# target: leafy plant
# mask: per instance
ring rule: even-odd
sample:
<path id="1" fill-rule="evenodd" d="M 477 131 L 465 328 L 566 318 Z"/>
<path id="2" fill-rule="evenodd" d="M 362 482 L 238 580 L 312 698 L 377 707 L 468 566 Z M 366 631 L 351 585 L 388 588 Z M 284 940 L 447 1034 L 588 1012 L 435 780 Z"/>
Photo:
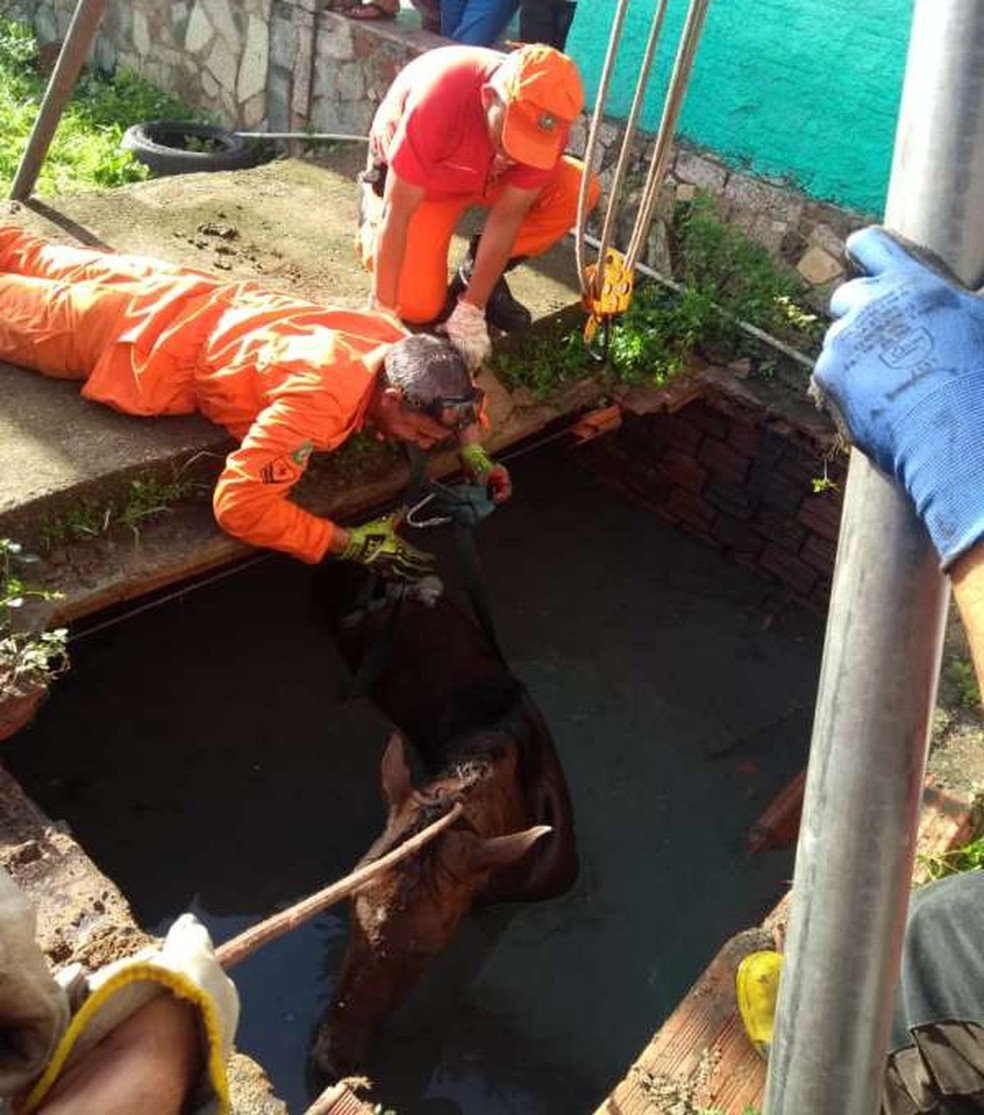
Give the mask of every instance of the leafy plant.
<path id="1" fill-rule="evenodd" d="M 654 285 L 640 287 L 627 313 L 613 326 L 610 350 L 611 362 L 619 381 L 632 383 L 647 382 L 659 385 L 683 370 L 703 339 L 719 334 L 723 327 L 721 314 L 708 293 L 687 287 L 679 294 Z"/>
<path id="2" fill-rule="evenodd" d="M 920 864 L 926 871 L 931 880 L 937 880 L 948 876 L 981 869 L 984 865 L 984 837 L 979 837 L 974 840 L 958 848 L 931 856 L 921 855 L 918 858 Z"/>
<path id="3" fill-rule="evenodd" d="M 804 286 L 793 272 L 780 269 L 773 261 L 766 249 L 734 225 L 721 220 L 713 199 L 699 193 L 694 200 L 677 204 L 671 224 L 671 249 L 675 277 L 688 287 L 712 299 L 721 313 L 711 321 L 715 333 L 707 339 L 735 350 L 740 345 L 741 333 L 734 319 L 741 319 L 763 330 L 788 339 L 797 346 L 812 352 L 821 336 L 824 327 L 818 316 L 803 304 Z"/>
<path id="4" fill-rule="evenodd" d="M 163 481 L 149 474 L 134 479 L 124 500 L 101 503 L 82 499 L 61 515 L 47 522 L 40 531 L 40 545 L 47 552 L 57 545 L 105 536 L 114 526 L 126 526 L 138 539 L 141 526 L 145 520 L 169 511 L 173 504 L 193 494 L 200 487 L 194 480 L 176 473 L 170 481 Z"/>
<path id="5" fill-rule="evenodd" d="M 536 401 L 545 399 L 560 387 L 584 378 L 592 371 L 593 364 L 579 330 L 562 335 L 546 335 L 534 333 L 528 334 L 516 350 L 493 354 L 492 368 L 510 390 L 525 387 Z"/>
<path id="6" fill-rule="evenodd" d="M 495 355 L 492 366 L 508 388 L 526 387 L 537 401 L 543 399 L 567 383 L 590 375 L 618 383 L 650 383 L 659 386 L 685 369 L 698 351 L 714 359 L 730 360 L 739 354 L 753 355 L 754 373 L 760 379 L 774 378 L 777 361 L 773 351 L 763 356 L 761 341 L 750 341 L 739 320 L 772 334 L 805 351 L 815 350 L 824 326 L 803 301 L 803 286 L 796 275 L 777 266 L 764 248 L 734 226 L 720 220 L 712 199 L 700 194 L 692 201 L 678 204 L 669 228 L 674 277 L 682 284 L 678 291 L 657 283 L 639 283 L 627 312 L 612 322 L 607 362 L 602 369 L 591 360 L 579 330 L 562 335 L 534 335 L 516 349 Z M 833 484 L 828 480 L 819 490 L 828 490 Z"/>
<path id="7" fill-rule="evenodd" d="M 141 120 L 165 117 L 178 120 L 203 119 L 201 114 L 159 90 L 130 71 L 120 70 L 111 78 L 94 71 L 85 71 L 77 82 L 40 171 L 36 189 L 39 194 L 61 193 L 86 187 L 112 187 L 147 178 L 147 167 L 119 147 L 125 127 Z M 0 189 L 7 190 L 16 170 L 37 116 L 47 79 L 38 69 L 38 44 L 32 31 L 23 24 L 0 15 Z"/>
<path id="8" fill-rule="evenodd" d="M 697 1115 L 726 1115 L 720 1108 L 714 1108 L 712 1109 L 704 1109 Z M 746 1105 L 743 1111 L 743 1115 L 760 1115 L 759 1110 L 752 1105 Z"/>
<path id="9" fill-rule="evenodd" d="M 14 617 L 29 599 L 48 601 L 59 598 L 61 594 L 24 581 L 19 568 L 38 560 L 24 552 L 19 544 L 7 538 L 0 538 L 0 699 L 18 695 L 40 683 L 45 683 L 67 668 L 67 630 L 62 628 L 45 631 L 16 628 Z"/>
<path id="10" fill-rule="evenodd" d="M 973 664 L 968 658 L 955 657 L 947 663 L 947 674 L 957 691 L 957 696 L 960 706 L 969 711 L 978 711 L 981 706 L 981 694 Z"/>

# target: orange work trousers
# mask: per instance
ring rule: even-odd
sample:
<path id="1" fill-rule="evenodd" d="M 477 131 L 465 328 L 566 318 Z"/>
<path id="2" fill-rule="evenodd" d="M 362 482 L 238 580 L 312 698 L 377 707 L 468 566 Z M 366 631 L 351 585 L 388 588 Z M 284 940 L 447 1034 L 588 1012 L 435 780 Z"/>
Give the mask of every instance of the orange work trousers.
<path id="1" fill-rule="evenodd" d="M 177 267 L 148 257 L 120 255 L 50 243 L 14 226 L 0 226 L 0 359 L 57 378 L 87 381 L 81 394 L 135 415 L 190 413 L 197 409 L 193 378 L 194 361 L 202 330 L 188 330 L 190 311 L 211 302 L 221 284 L 203 272 Z"/>
<path id="2" fill-rule="evenodd" d="M 424 200 L 413 214 L 409 223 L 404 267 L 399 280 L 398 302 L 401 317 L 409 323 L 432 322 L 444 309 L 448 284 L 448 257 L 452 235 L 465 210 L 473 206 L 492 208 L 501 194 L 503 186 L 482 194 L 462 195 L 440 200 Z M 577 204 L 584 168 L 580 161 L 566 155 L 558 164 L 551 178 L 537 196 L 520 226 L 511 255 L 525 257 L 540 255 L 561 239 L 577 221 Z M 373 271 L 377 213 L 370 214 L 359 234 L 359 248 L 365 269 Z M 600 188 L 596 175 L 592 174 L 589 192 L 589 210 L 597 203 Z"/>

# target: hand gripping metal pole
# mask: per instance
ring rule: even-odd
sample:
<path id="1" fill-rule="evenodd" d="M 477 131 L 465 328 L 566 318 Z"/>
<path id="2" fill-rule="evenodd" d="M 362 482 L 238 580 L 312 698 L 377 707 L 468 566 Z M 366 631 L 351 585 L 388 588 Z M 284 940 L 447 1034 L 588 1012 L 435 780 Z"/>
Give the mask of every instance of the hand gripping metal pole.
<path id="1" fill-rule="evenodd" d="M 874 1115 L 879 1108 L 910 881 L 929 733 L 939 668 L 948 591 L 931 546 L 899 489 L 855 451 L 851 459 L 824 651 L 794 881 L 791 917 L 765 1101 L 765 1115 Z M 885 224 L 939 253 L 971 287 L 979 284 L 984 255 L 984 10 L 979 0 L 916 0 Z"/>

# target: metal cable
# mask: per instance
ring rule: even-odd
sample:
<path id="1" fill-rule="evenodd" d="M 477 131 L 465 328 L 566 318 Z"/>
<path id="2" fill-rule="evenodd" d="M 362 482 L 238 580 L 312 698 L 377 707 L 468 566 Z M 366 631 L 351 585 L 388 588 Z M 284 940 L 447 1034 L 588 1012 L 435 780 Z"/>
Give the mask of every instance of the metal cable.
<path id="1" fill-rule="evenodd" d="M 649 230 L 664 175 L 676 125 L 706 14 L 709 0 L 692 0 L 676 56 L 642 202 L 626 253 L 626 266 L 634 266 Z"/>
<path id="2" fill-rule="evenodd" d="M 607 99 L 609 85 L 625 16 L 628 6 L 628 0 L 619 0 L 613 21 L 595 104 L 585 148 L 584 159 L 585 169 L 579 189 L 576 226 L 578 233 L 575 244 L 576 264 L 583 293 L 588 291 L 587 272 L 583 248 L 583 238 L 588 214 L 587 201 L 590 184 L 591 167 L 604 105 Z"/>
<path id="3" fill-rule="evenodd" d="M 629 115 L 626 122 L 620 152 L 610 190 L 609 199 L 598 250 L 599 272 L 606 257 L 619 205 L 621 191 L 631 154 L 631 144 L 637 129 L 637 123 L 643 104 L 657 44 L 664 20 L 668 0 L 660 0 L 653 19 Z M 594 285 L 597 289 L 599 275 L 596 271 Z M 591 293 L 597 295 L 599 290 L 595 289 Z"/>
<path id="4" fill-rule="evenodd" d="M 664 176 L 670 148 L 708 6 L 710 0 L 691 0 L 675 59 L 643 194 L 626 253 L 626 266 L 634 267 L 647 236 Z M 631 142 L 635 134 L 655 51 L 665 14 L 667 0 L 660 0 L 654 13 L 646 48 L 615 171 L 598 251 L 595 284 L 600 279 L 620 201 L 619 196 L 629 159 Z M 612 28 L 584 156 L 586 171 L 582 179 L 578 202 L 575 249 L 582 294 L 592 296 L 597 294 L 588 276 L 584 250 L 586 236 L 588 188 L 596 141 L 628 1 L 620 0 Z"/>

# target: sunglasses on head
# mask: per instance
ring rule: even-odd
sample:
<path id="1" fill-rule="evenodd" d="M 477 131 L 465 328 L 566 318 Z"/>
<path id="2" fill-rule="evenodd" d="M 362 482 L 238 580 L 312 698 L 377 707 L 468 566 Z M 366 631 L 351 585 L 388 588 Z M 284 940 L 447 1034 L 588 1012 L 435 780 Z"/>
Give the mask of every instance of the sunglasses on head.
<path id="1" fill-rule="evenodd" d="M 421 403 L 408 397 L 407 402 L 413 409 L 425 414 L 449 430 L 457 432 L 477 422 L 481 413 L 485 396 L 484 391 L 476 386 L 467 396 L 447 397 L 439 397 L 426 403 Z"/>

